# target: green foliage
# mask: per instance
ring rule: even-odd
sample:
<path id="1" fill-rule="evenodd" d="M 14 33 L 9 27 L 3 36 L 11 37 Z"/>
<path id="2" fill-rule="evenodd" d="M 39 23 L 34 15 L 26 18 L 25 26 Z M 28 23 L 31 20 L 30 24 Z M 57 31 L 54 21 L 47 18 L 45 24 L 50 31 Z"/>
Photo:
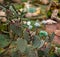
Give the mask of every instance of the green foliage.
<path id="1" fill-rule="evenodd" d="M 38 55 L 39 57 L 43 57 L 44 53 L 42 50 L 38 50 Z"/>
<path id="2" fill-rule="evenodd" d="M 10 41 L 9 43 L 9 37 L 6 35 L 0 34 L 0 48 L 3 48 L 9 45 Z"/>
<path id="3" fill-rule="evenodd" d="M 20 0 L 23 2 L 27 2 L 29 0 Z"/>
<path id="4" fill-rule="evenodd" d="M 27 46 L 27 41 L 23 39 L 18 38 L 17 41 L 17 49 L 21 51 L 20 52 L 24 53 Z"/>
<path id="5" fill-rule="evenodd" d="M 33 50 L 35 49 L 30 45 L 29 47 L 28 45 L 25 52 L 28 57 L 38 57 L 38 55 L 37 50 Z"/>
<path id="6" fill-rule="evenodd" d="M 16 9 L 17 10 L 21 9 L 22 7 L 23 9 L 23 6 L 19 4 L 14 4 L 14 6 Z"/>
<path id="7" fill-rule="evenodd" d="M 0 53 L 1 57 L 4 57 L 4 55 L 8 55 L 8 57 L 11 57 L 9 56 L 14 57 L 44 57 L 42 56 L 47 57 L 45 56 L 50 57 L 56 57 L 56 56 L 55 52 L 51 52 L 52 43 L 55 35 L 54 33 L 50 34 L 47 33 L 44 29 L 45 29 L 45 25 L 41 24 L 41 23 L 39 20 L 37 23 L 35 19 L 40 19 L 38 20 L 45 19 L 45 17 L 46 17 L 50 18 L 52 13 L 49 9 L 49 11 L 46 11 L 46 9 L 47 5 L 43 5 L 43 4 L 40 5 L 38 0 L 37 1 L 37 3 L 36 0 L 34 0 L 39 6 L 40 8 L 41 6 L 41 11 L 40 15 L 29 18 L 25 17 L 26 13 L 27 13 L 29 12 L 29 15 L 31 12 L 31 14 L 36 12 L 36 10 L 35 5 L 31 5 L 33 6 L 29 8 L 29 11 L 27 8 L 27 12 L 25 12 L 24 5 L 23 7 L 24 2 L 27 2 L 27 0 L 21 0 L 22 3 L 21 4 L 13 3 L 9 4 L 11 3 L 8 3 L 8 5 L 4 4 L 5 5 L 1 5 L 3 11 L 6 12 L 7 16 L 6 15 L 7 19 L 7 23 L 6 21 L 7 24 L 4 23 L 0 21 Z M 30 29 L 29 30 L 29 25 L 26 24 L 28 23 L 24 24 L 23 25 L 23 21 L 24 19 L 26 22 L 30 23 L 28 21 L 30 21 L 31 21 L 31 24 L 30 25 L 34 28 Z M 60 54 L 60 48 L 58 48 L 57 51 L 58 54 Z M 7 31 L 9 33 L 4 33 L 3 31 Z M 10 0 L 6 0 L 6 2 L 11 2 L 10 1 Z M 20 13 L 19 10 L 22 9 L 22 10 Z M 60 13 L 58 14 L 59 16 L 60 14 Z M 26 20 L 26 19 L 29 20 L 27 21 Z M 8 13 L 7 11 L 8 9 Z M 31 20 L 32 19 L 34 20 Z M 42 26 L 39 26 L 40 25 Z M 37 33 L 34 33 L 35 32 Z"/>
<path id="8" fill-rule="evenodd" d="M 47 13 L 48 18 L 50 18 L 52 13 L 50 9 Z"/>
<path id="9" fill-rule="evenodd" d="M 25 30 L 23 35 L 25 40 L 27 40 L 28 43 L 30 41 L 30 37 L 28 32 L 26 31 Z"/>
<path id="10" fill-rule="evenodd" d="M 14 52 L 12 52 L 11 56 L 14 57 L 20 57 L 20 54 L 16 51 Z"/>
<path id="11" fill-rule="evenodd" d="M 0 30 L 3 31 L 7 31 L 7 24 L 1 24 L 0 26 Z"/>
<path id="12" fill-rule="evenodd" d="M 29 50 L 28 57 L 38 57 L 38 56 L 34 50 L 30 51 Z"/>
<path id="13" fill-rule="evenodd" d="M 54 38 L 55 34 L 54 32 L 48 37 L 50 37 L 49 41 L 52 42 Z"/>
<path id="14" fill-rule="evenodd" d="M 58 54 L 60 54 L 60 48 L 58 48 L 57 51 Z"/>
<path id="15" fill-rule="evenodd" d="M 22 27 L 19 27 L 14 24 L 10 24 L 10 28 L 13 32 L 15 35 L 16 33 L 16 35 L 21 37 L 23 32 Z"/>
<path id="16" fill-rule="evenodd" d="M 40 31 L 39 34 L 40 37 L 47 37 L 48 35 L 49 34 L 45 31 Z"/>
<path id="17" fill-rule="evenodd" d="M 12 12 L 14 13 L 15 17 L 19 16 L 18 15 L 16 11 L 17 10 L 15 10 L 13 5 L 12 4 L 9 8 L 11 11 Z"/>
<path id="18" fill-rule="evenodd" d="M 41 40 L 40 40 L 39 36 L 34 36 L 34 40 L 33 40 L 32 44 L 34 48 L 41 48 L 43 46 L 44 42 Z"/>

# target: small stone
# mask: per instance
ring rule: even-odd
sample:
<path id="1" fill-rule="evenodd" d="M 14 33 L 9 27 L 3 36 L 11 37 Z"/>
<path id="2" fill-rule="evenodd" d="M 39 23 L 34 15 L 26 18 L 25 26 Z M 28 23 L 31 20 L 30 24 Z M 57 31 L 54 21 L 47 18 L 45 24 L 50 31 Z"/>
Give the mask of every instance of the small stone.
<path id="1" fill-rule="evenodd" d="M 48 44 L 48 42 L 45 42 L 44 45 L 47 46 Z"/>
<path id="2" fill-rule="evenodd" d="M 34 36 L 36 33 L 37 32 L 30 31 L 31 36 Z"/>
<path id="3" fill-rule="evenodd" d="M 35 12 L 36 13 L 32 13 L 32 16 L 36 16 L 39 15 Z"/>
<path id="4" fill-rule="evenodd" d="M 47 24 L 46 20 L 44 20 L 40 23 L 44 24 Z"/>
<path id="5" fill-rule="evenodd" d="M 50 19 L 46 20 L 44 20 L 40 23 L 47 24 L 56 24 L 57 22 Z"/>
<path id="6" fill-rule="evenodd" d="M 7 20 L 4 16 L 1 20 L 1 22 L 6 22 Z"/>
<path id="7" fill-rule="evenodd" d="M 48 4 L 49 2 L 49 0 L 42 0 L 40 1 L 44 4 Z"/>
<path id="8" fill-rule="evenodd" d="M 60 18 L 58 16 L 59 10 L 58 9 L 54 9 L 51 16 L 51 19 L 55 19 L 56 21 L 60 21 Z"/>
<path id="9" fill-rule="evenodd" d="M 50 19 L 45 21 L 47 22 L 45 23 L 50 24 L 56 24 L 57 22 Z"/>
<path id="10" fill-rule="evenodd" d="M 51 17 L 52 18 L 56 18 L 58 13 L 58 9 L 54 9 L 56 10 L 53 10 Z"/>
<path id="11" fill-rule="evenodd" d="M 32 17 L 32 13 L 27 13 L 25 16 L 25 17 L 29 17 L 27 18 Z"/>
<path id="12" fill-rule="evenodd" d="M 1 10 L 0 11 L 0 16 L 6 16 L 6 13 Z"/>
<path id="13" fill-rule="evenodd" d="M 28 22 L 24 21 L 22 22 L 25 24 Z"/>
<path id="14" fill-rule="evenodd" d="M 5 0 L 0 0 L 0 3 L 3 3 L 4 1 Z"/>
<path id="15" fill-rule="evenodd" d="M 12 23 L 15 23 L 15 20 L 12 20 Z"/>
<path id="16" fill-rule="evenodd" d="M 60 30 L 56 30 L 55 33 L 57 36 L 60 36 Z"/>

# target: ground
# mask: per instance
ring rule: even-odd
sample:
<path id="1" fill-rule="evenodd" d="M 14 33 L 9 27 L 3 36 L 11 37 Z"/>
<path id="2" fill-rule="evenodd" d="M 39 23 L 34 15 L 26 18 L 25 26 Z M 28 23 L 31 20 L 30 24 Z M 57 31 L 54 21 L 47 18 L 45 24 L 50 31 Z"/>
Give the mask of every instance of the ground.
<path id="1" fill-rule="evenodd" d="M 60 44 L 60 23 L 56 23 L 58 24 L 46 25 L 46 31 L 50 33 L 52 32 L 56 32 L 56 30 L 59 30 L 59 33 L 56 34 L 54 40 L 52 40 L 56 43 Z"/>

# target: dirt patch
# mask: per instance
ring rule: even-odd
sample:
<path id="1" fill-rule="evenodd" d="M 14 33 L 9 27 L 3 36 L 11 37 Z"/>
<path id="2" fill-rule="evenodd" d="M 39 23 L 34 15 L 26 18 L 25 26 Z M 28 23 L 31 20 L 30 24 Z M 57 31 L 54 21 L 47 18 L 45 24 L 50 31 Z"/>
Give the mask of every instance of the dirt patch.
<path id="1" fill-rule="evenodd" d="M 56 23 L 58 24 L 46 25 L 46 30 L 50 35 L 52 32 L 56 32 L 56 30 L 59 30 L 60 32 L 60 23 Z M 57 32 L 54 39 L 53 40 L 55 43 L 60 44 L 60 33 L 58 32 Z"/>

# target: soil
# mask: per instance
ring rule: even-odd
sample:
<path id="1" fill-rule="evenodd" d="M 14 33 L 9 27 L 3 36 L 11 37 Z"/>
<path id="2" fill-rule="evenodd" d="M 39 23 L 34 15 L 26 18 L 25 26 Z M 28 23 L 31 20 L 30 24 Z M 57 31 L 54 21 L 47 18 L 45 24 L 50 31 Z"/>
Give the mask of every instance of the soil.
<path id="1" fill-rule="evenodd" d="M 56 32 L 57 29 L 58 31 L 55 35 L 54 39 L 53 40 L 55 43 L 60 44 L 60 22 L 56 24 L 46 25 L 46 30 L 50 35 L 52 32 Z"/>

